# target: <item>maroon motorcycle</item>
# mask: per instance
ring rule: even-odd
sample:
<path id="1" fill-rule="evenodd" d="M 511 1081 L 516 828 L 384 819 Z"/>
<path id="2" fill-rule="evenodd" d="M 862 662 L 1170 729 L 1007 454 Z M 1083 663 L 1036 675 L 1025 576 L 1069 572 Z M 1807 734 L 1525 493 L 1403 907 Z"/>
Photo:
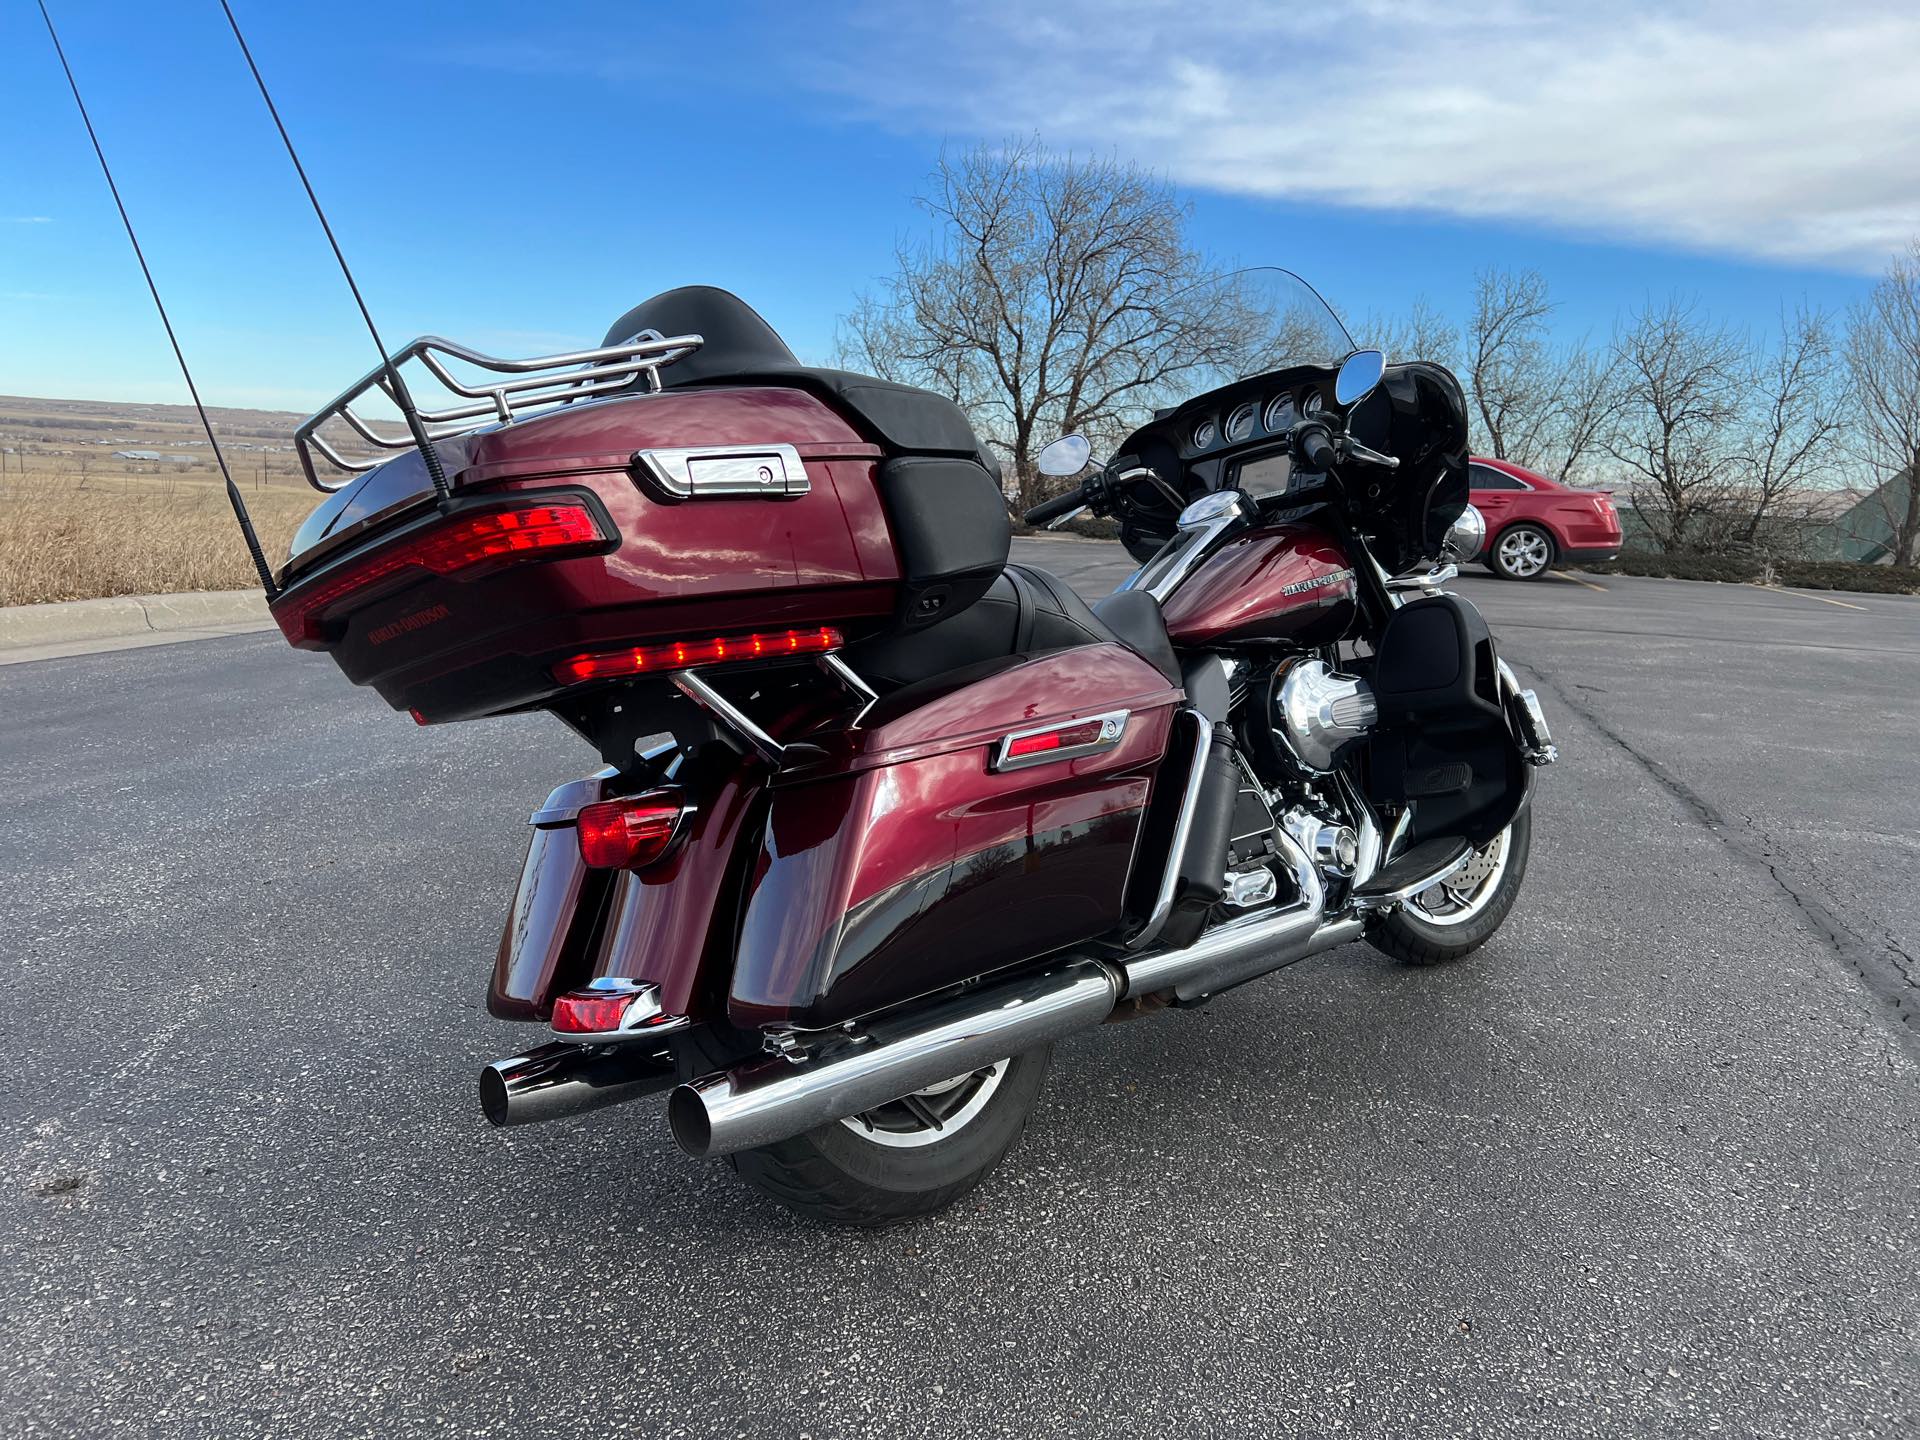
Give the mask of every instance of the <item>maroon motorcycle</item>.
<path id="1" fill-rule="evenodd" d="M 883 1224 L 944 1207 L 979 1181 L 1019 1138 L 1058 1038 L 1115 1018 L 1193 1003 L 1358 937 L 1412 964 L 1444 963 L 1484 943 L 1512 907 L 1528 861 L 1530 771 L 1555 753 L 1534 696 L 1517 685 L 1474 606 L 1446 591 L 1448 545 L 1473 553 L 1464 397 L 1446 369 L 1356 349 L 1319 296 L 1283 271 L 1236 277 L 1271 292 L 1286 353 L 1157 415 L 1096 466 L 1079 436 L 1049 446 L 1041 469 L 1083 479 L 1026 517 L 1039 524 L 1082 508 L 1115 517 L 1140 570 L 1094 607 L 1040 568 L 1009 563 L 1010 526 L 997 466 L 950 400 L 867 376 L 803 366 L 751 308 L 720 289 L 675 289 L 624 314 L 598 350 L 505 362 L 432 338 L 415 341 L 303 425 L 296 439 L 310 479 L 330 496 L 299 530 L 272 609 L 284 632 L 427 725 L 540 708 L 596 746 L 605 768 L 555 790 L 531 816 L 531 842 L 491 975 L 490 1012 L 544 1027 L 544 1041 L 481 1072 L 482 1110 L 497 1125 L 545 1120 L 666 1090 L 673 1137 L 793 1207 L 836 1223 Z M 366 410 L 405 364 L 453 398 L 393 437 Z"/>

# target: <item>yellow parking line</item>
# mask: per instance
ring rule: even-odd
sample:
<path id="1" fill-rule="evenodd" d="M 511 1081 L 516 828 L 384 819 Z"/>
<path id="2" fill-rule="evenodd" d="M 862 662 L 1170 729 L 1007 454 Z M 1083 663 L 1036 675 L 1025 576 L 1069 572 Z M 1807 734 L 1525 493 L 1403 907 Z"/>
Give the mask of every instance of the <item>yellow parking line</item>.
<path id="1" fill-rule="evenodd" d="M 1557 578 L 1571 582 L 1593 591 L 1606 594 L 1608 587 L 1593 583 L 1559 570 L 1550 572 Z"/>
<path id="2" fill-rule="evenodd" d="M 1853 603 L 1778 587 L 1770 587 L 1755 585 L 1754 588 L 1771 589 L 1783 594 L 1792 595 L 1800 598 L 1858 611 L 1867 611 L 1869 607 Z"/>

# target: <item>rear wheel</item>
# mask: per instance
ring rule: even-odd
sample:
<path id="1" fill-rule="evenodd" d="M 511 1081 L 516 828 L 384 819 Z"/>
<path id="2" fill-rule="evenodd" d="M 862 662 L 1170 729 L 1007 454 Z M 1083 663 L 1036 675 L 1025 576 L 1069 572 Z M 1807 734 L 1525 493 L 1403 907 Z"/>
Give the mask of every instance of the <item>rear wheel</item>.
<path id="1" fill-rule="evenodd" d="M 1536 578 L 1551 566 L 1556 552 L 1554 541 L 1547 531 L 1537 525 L 1522 523 L 1511 527 L 1500 534 L 1489 549 L 1487 563 L 1496 575 L 1509 580 L 1524 580 Z"/>
<path id="2" fill-rule="evenodd" d="M 1366 937 L 1376 948 L 1410 965 L 1429 966 L 1455 962 L 1484 944 L 1503 924 L 1520 892 L 1530 849 L 1530 809 L 1522 811 L 1509 827 L 1477 851 L 1464 869 L 1400 904 L 1373 925 Z"/>
<path id="3" fill-rule="evenodd" d="M 987 1067 L 948 1079 L 860 1115 L 829 1123 L 803 1135 L 727 1158 L 741 1178 L 787 1207 L 825 1223 L 869 1227 L 897 1224 L 941 1210 L 967 1194 L 1017 1144 L 1048 1069 L 1051 1048 L 1043 1046 Z"/>

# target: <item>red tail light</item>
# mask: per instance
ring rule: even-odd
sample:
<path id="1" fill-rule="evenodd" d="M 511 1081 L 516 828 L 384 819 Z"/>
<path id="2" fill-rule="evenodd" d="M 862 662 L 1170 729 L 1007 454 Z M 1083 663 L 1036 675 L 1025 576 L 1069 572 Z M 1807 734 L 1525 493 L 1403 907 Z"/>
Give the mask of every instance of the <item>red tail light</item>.
<path id="1" fill-rule="evenodd" d="M 349 595 L 372 587 L 410 569 L 445 575 L 469 570 L 495 561 L 522 558 L 550 558 L 599 546 L 613 539 L 584 502 L 542 502 L 455 516 L 387 547 L 310 586 L 296 585 L 293 595 L 272 606 L 278 624 L 292 645 L 314 644 L 325 638 L 321 623 L 327 610 Z"/>
<path id="2" fill-rule="evenodd" d="M 555 999 L 550 1022 L 555 1033 L 612 1038 L 647 1037 L 685 1027 L 686 1021 L 663 1013 L 656 985 L 613 976 L 594 981 L 587 989 L 566 992 Z"/>
<path id="3" fill-rule="evenodd" d="M 679 641 L 569 658 L 554 667 L 554 677 L 567 684 L 646 673 L 665 672 L 696 666 L 780 658 L 787 655 L 818 654 L 836 650 L 845 643 L 840 632 L 831 626 L 736 636 Z"/>
<path id="4" fill-rule="evenodd" d="M 579 812 L 577 823 L 580 849 L 584 861 L 590 868 L 639 870 L 659 860 L 669 849 L 685 809 L 677 795 L 653 791 L 643 795 L 588 805 Z"/>

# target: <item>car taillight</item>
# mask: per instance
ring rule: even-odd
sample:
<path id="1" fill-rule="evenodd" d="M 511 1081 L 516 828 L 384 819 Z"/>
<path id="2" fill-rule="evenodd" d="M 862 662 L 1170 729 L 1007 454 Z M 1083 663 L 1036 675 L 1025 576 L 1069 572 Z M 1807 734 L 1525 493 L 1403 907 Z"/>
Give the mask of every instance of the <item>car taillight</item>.
<path id="1" fill-rule="evenodd" d="M 588 805 L 579 812 L 577 823 L 580 852 L 588 868 L 639 870 L 661 859 L 671 844 L 685 808 L 676 794 L 652 792 L 642 795 Z"/>
<path id="2" fill-rule="evenodd" d="M 348 596 L 370 588 L 410 569 L 447 576 L 502 560 L 552 558 L 599 546 L 613 539 L 586 504 L 575 502 L 543 502 L 456 516 L 414 534 L 342 569 L 311 586 L 295 585 L 293 594 L 272 606 L 276 621 L 292 645 L 310 645 L 325 639 L 322 624 L 326 611 Z"/>
<path id="3" fill-rule="evenodd" d="M 567 684 L 648 673 L 660 673 L 706 665 L 776 659 L 790 655 L 821 654 L 841 648 L 844 642 L 841 632 L 828 626 L 735 636 L 677 641 L 572 657 L 553 667 L 555 678 Z"/>

